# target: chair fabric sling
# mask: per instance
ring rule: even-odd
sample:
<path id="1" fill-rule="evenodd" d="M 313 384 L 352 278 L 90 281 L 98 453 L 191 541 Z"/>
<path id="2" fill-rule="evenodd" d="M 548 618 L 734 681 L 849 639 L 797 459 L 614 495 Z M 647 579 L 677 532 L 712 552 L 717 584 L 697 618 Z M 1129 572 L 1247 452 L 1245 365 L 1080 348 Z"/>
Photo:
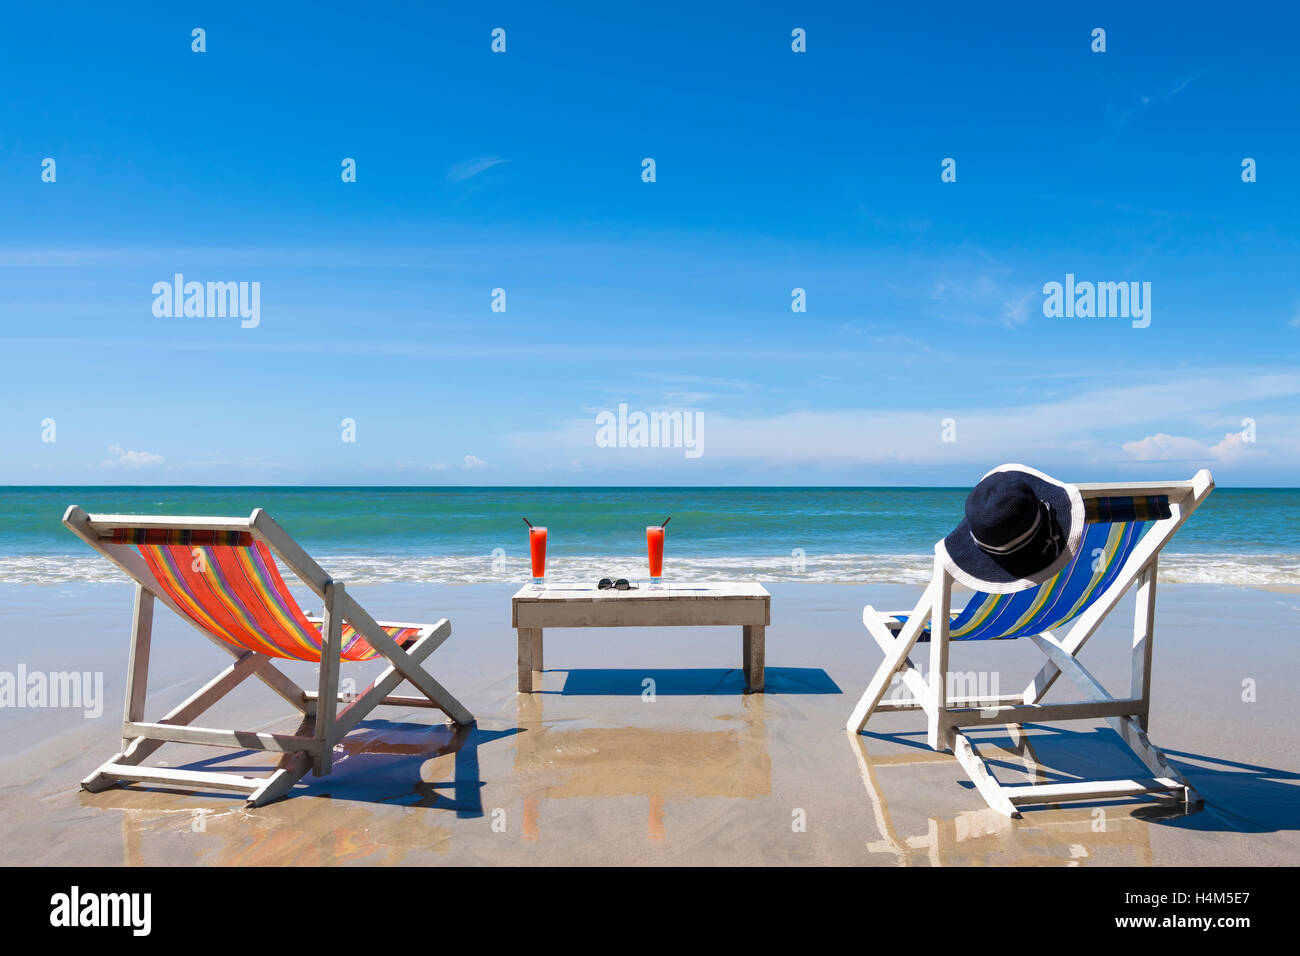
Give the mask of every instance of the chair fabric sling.
<path id="1" fill-rule="evenodd" d="M 1027 637 L 1060 628 L 1082 614 L 1118 577 L 1128 559 L 1153 521 L 1170 516 L 1168 496 L 1145 498 L 1099 498 L 1086 501 L 1086 526 L 1083 541 L 1073 560 L 1055 576 L 1032 588 L 1008 594 L 976 593 L 949 625 L 949 639 L 955 641 L 1004 640 Z M 918 641 L 930 640 L 931 624 L 927 624 Z"/>
<path id="2" fill-rule="evenodd" d="M 318 662 L 321 654 L 321 623 L 310 621 L 289 591 L 269 549 L 246 532 L 195 531 L 119 528 L 113 529 L 109 542 L 136 546 L 163 591 L 195 623 L 232 646 L 279 658 Z M 342 660 L 368 662 L 379 655 L 349 623 L 343 626 Z M 384 630 L 402 646 L 420 633 L 415 627 L 385 626 Z"/>

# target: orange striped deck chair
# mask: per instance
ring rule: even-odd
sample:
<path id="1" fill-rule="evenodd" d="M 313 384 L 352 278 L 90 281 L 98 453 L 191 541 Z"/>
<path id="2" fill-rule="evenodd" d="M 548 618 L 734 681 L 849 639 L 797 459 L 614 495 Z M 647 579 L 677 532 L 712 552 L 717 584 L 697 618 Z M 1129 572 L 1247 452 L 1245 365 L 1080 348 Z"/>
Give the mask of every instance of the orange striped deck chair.
<path id="1" fill-rule="evenodd" d="M 1190 481 L 1077 484 L 1085 512 L 1082 543 L 1072 561 L 1051 579 L 1014 593 L 974 592 L 960 612 L 951 610 L 952 573 L 937 554 L 932 579 L 912 611 L 882 612 L 866 605 L 862 622 L 886 656 L 848 720 L 847 731 L 859 735 L 873 714 L 921 710 L 927 716 L 927 743 L 934 751 L 951 752 L 989 806 L 1010 817 L 1019 817 L 1022 805 L 1087 802 L 1152 794 L 1173 795 L 1189 807 L 1203 802 L 1187 780 L 1148 739 L 1157 564 L 1160 551 L 1215 486 L 1209 470 L 1200 470 Z M 1009 725 L 1016 737 L 1021 724 L 1104 718 L 1151 775 L 1132 779 L 1000 784 L 968 735 L 968 729 Z M 1011 640 L 1020 638 L 1033 642 L 1048 659 L 1023 691 L 1009 695 L 955 695 L 948 690 L 957 675 L 949 667 L 950 646 L 969 641 Z M 1126 593 L 1136 587 L 1129 694 L 1116 698 L 1077 660 L 1077 654 Z M 1062 675 L 1082 700 L 1044 704 L 1043 698 Z M 909 657 L 916 644 L 930 643 L 930 673 L 924 676 Z M 886 696 L 897 680 L 906 697 Z"/>
<path id="2" fill-rule="evenodd" d="M 72 505 L 64 515 L 64 525 L 136 582 L 121 751 L 81 782 L 92 793 L 130 782 L 185 789 L 245 792 L 248 806 L 260 806 L 286 795 L 309 770 L 319 777 L 330 773 L 333 748 L 378 704 L 441 709 L 456 725 L 471 725 L 474 716 L 423 668 L 424 660 L 451 635 L 450 623 L 444 619 L 432 625 L 377 622 L 261 508 L 246 518 L 94 515 Z M 155 602 L 161 602 L 235 659 L 225 670 L 157 721 L 146 721 L 144 713 Z M 255 677 L 303 714 L 303 725 L 296 735 L 197 727 L 192 722 L 249 677 Z M 167 742 L 280 753 L 278 765 L 268 777 L 144 765 L 145 760 Z M 378 657 L 389 665 L 356 697 L 339 693 L 340 664 L 345 661 L 369 661 Z M 290 593 L 277 566 L 277 559 L 324 603 L 321 617 L 308 616 Z M 319 683 L 315 691 L 304 690 L 273 664 L 275 658 L 319 663 Z M 397 696 L 392 691 L 408 680 L 421 696 Z"/>

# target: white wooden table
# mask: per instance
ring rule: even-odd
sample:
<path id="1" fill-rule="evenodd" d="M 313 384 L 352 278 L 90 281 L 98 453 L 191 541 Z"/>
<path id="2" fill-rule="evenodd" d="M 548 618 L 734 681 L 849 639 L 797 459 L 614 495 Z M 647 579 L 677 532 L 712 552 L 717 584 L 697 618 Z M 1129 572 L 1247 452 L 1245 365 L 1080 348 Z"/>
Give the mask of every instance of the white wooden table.
<path id="1" fill-rule="evenodd" d="M 743 669 L 747 689 L 752 692 L 764 691 L 765 661 L 765 628 L 770 620 L 770 595 L 760 584 L 744 583 L 681 584 L 653 590 L 643 583 L 635 590 L 600 590 L 593 584 L 554 584 L 542 586 L 526 585 L 512 597 L 512 624 L 518 632 L 518 691 L 529 694 L 539 687 L 543 661 L 543 629 L 560 627 L 741 626 Z"/>

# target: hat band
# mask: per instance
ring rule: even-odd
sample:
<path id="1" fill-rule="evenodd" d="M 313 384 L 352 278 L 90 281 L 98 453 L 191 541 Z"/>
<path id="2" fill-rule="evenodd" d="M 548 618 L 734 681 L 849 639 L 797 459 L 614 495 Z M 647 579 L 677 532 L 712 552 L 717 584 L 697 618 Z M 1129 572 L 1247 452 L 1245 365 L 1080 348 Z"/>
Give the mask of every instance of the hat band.
<path id="1" fill-rule="evenodd" d="M 1040 507 L 1036 512 L 1034 521 L 1030 528 L 1018 537 L 1003 545 L 992 545 L 981 541 L 970 531 L 971 539 L 984 551 L 996 554 L 1009 554 L 1019 550 L 1029 543 L 1037 532 L 1042 521 L 1042 508 Z M 1045 503 L 1040 501 L 1040 506 Z"/>

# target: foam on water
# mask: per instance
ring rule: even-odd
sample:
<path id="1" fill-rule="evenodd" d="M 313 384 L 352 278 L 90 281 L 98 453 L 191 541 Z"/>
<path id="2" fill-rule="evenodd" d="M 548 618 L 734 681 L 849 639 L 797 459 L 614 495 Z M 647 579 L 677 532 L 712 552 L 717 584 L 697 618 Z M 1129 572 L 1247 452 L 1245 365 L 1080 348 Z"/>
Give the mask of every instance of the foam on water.
<path id="1" fill-rule="evenodd" d="M 808 554 L 800 561 L 788 555 L 711 557 L 683 556 L 665 558 L 665 580 L 685 581 L 752 580 L 762 582 L 924 583 L 931 573 L 933 554 L 909 554 Z M 350 584 L 411 583 L 523 583 L 531 579 L 527 559 L 485 555 L 439 556 L 318 554 L 317 559 L 332 575 Z M 1270 585 L 1300 585 L 1300 554 L 1166 554 L 1161 557 L 1159 579 L 1170 583 L 1203 583 L 1254 587 Z M 95 555 L 0 556 L 0 584 L 69 584 L 125 581 L 125 576 L 107 561 Z M 602 577 L 646 578 L 646 567 L 634 560 L 600 555 L 554 557 L 548 560 L 547 573 L 550 580 L 595 581 Z"/>

